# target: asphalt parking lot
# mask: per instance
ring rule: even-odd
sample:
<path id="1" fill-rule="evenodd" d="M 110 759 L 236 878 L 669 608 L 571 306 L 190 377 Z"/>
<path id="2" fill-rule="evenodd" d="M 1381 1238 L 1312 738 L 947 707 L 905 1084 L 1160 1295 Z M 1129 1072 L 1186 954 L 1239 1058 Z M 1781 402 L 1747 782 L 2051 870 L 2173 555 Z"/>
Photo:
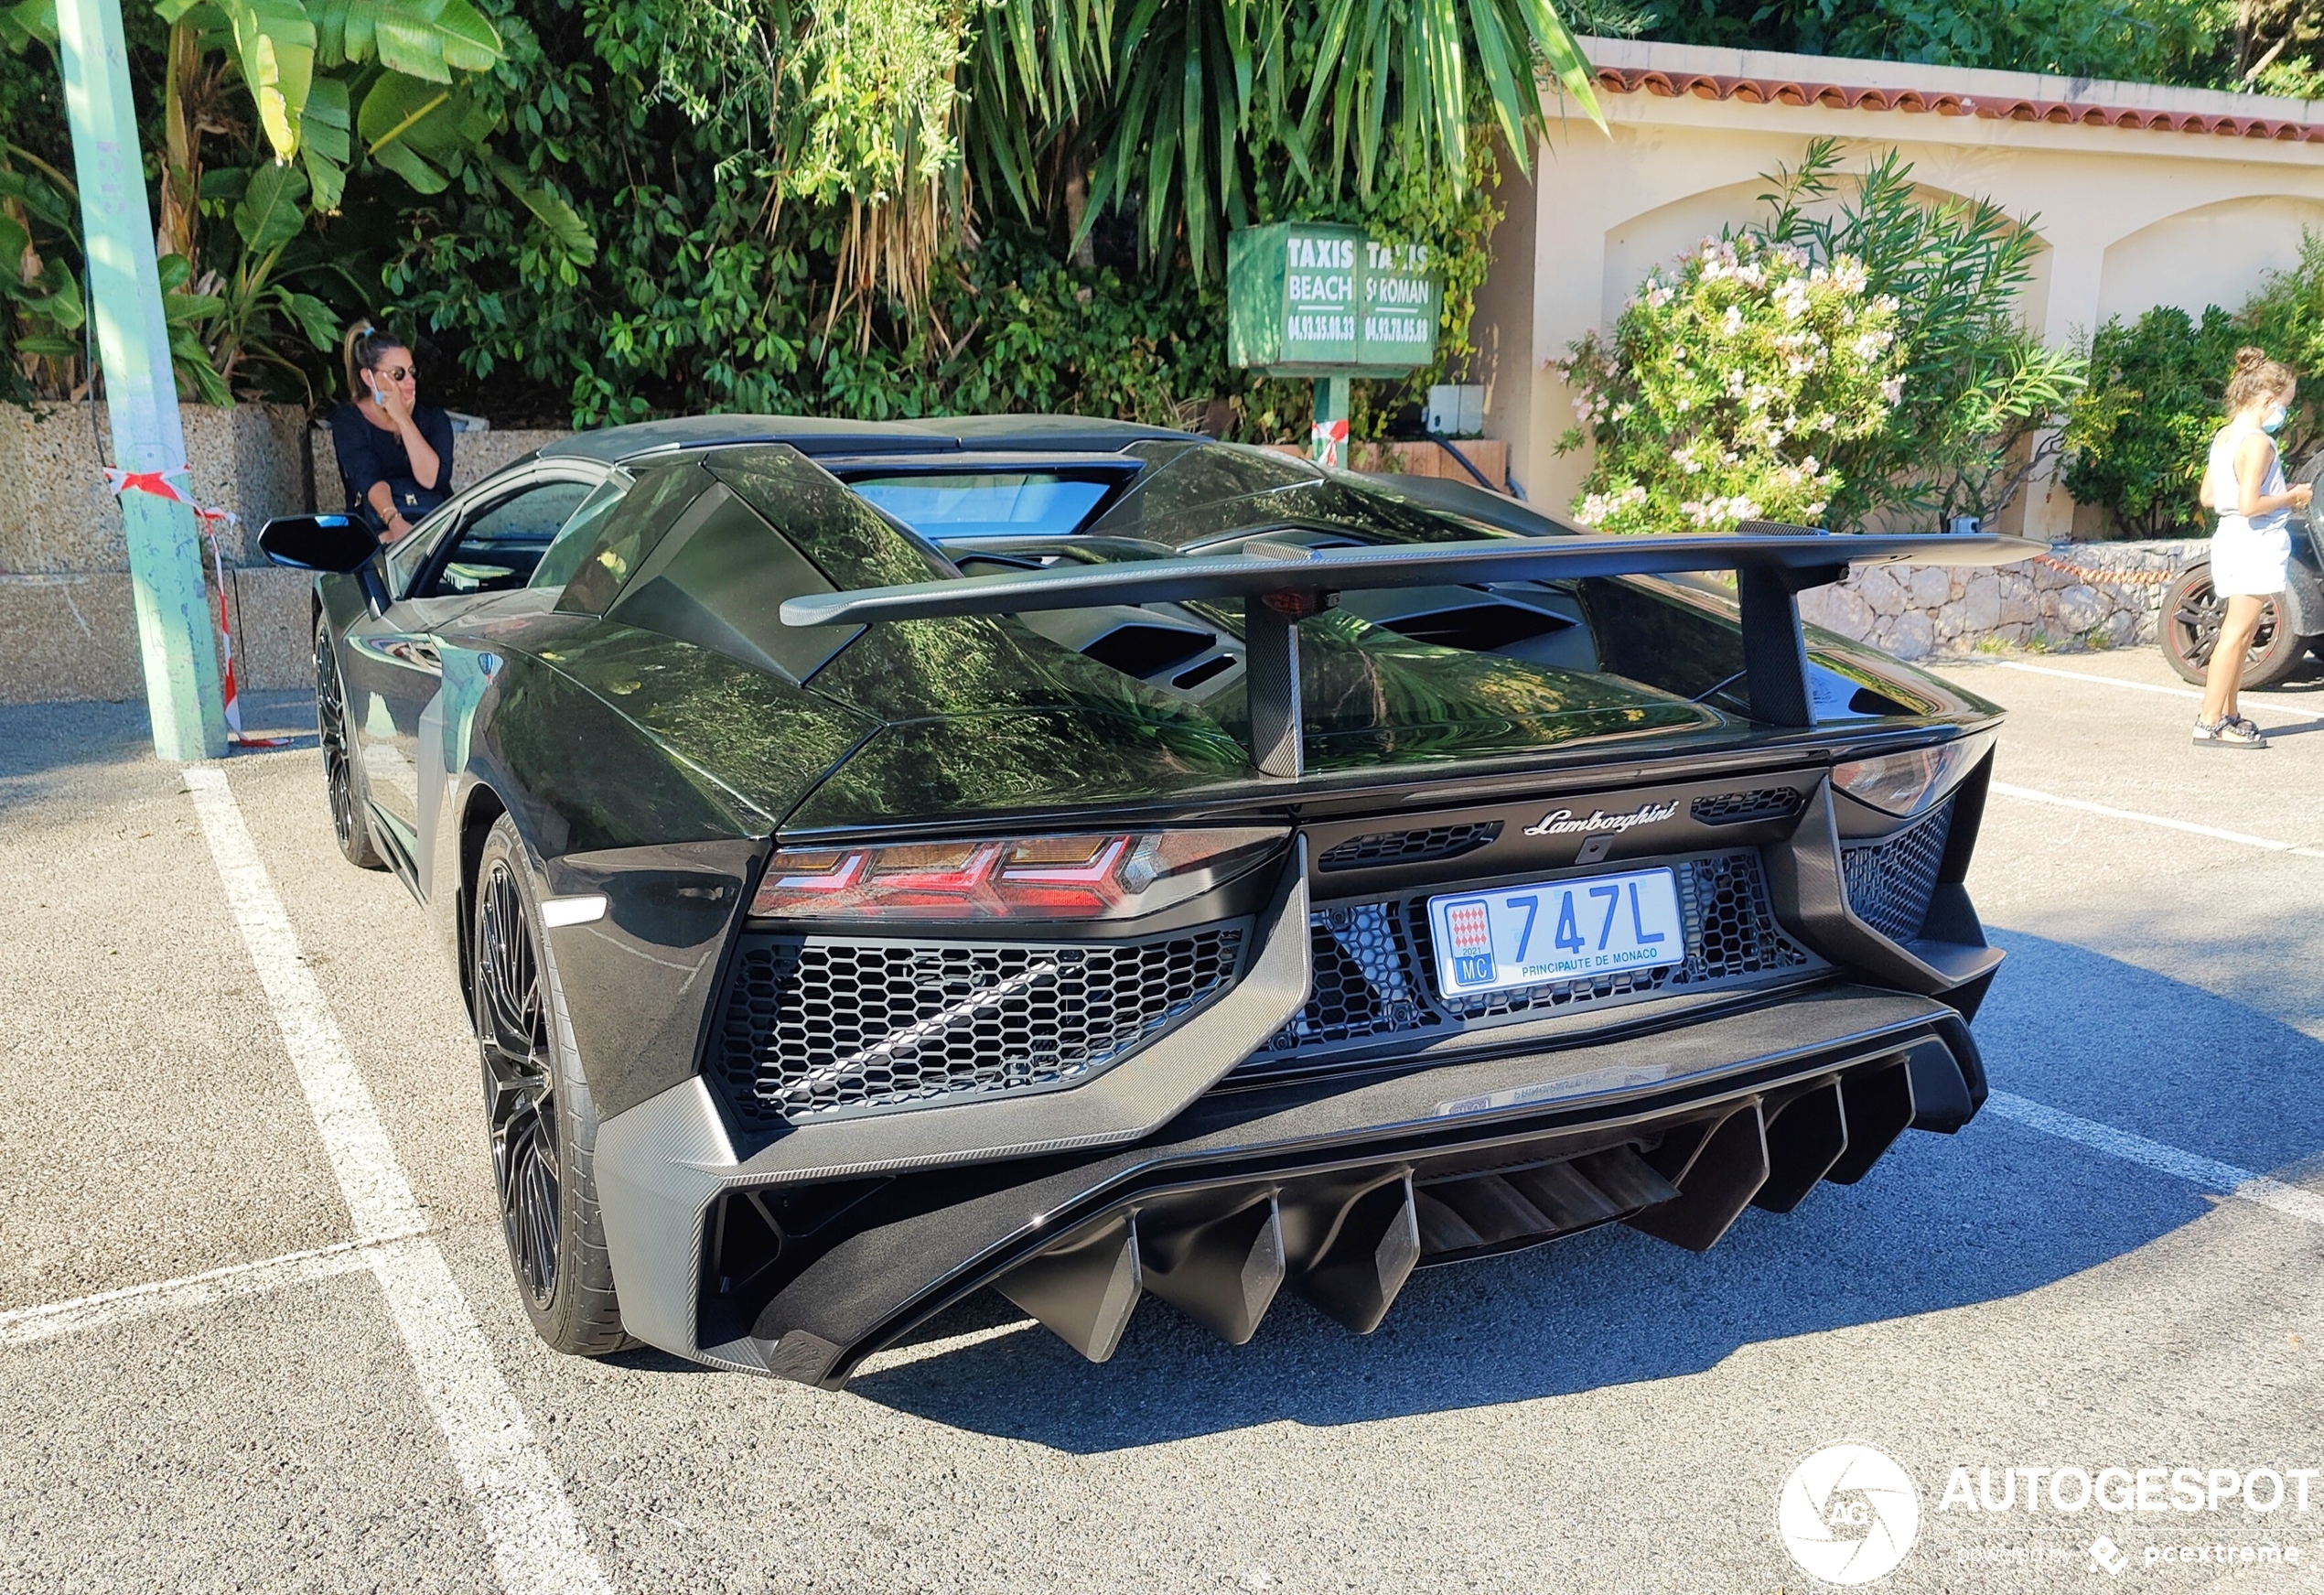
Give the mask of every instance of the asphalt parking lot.
<path id="1" fill-rule="evenodd" d="M 252 706 L 293 740 L 195 777 L 146 753 L 141 705 L 0 708 L 0 1587 L 27 1590 L 1059 1590 L 1748 1591 L 1813 1589 L 1776 1535 L 1778 1492 L 1809 1452 L 1855 1439 L 1895 1458 L 1919 1490 L 1918 1542 L 1881 1590 L 2324 1589 L 2324 674 L 2246 703 L 2276 743 L 2257 755 L 2191 747 L 2193 700 L 2150 651 L 1951 664 L 1945 673 L 2012 710 L 1971 889 L 2008 963 L 1977 1026 L 1998 1094 L 1958 1137 L 1910 1135 L 1862 1185 L 1822 1188 L 1790 1216 L 1753 1212 L 1700 1257 L 1621 1228 L 1414 1280 L 1380 1331 L 1360 1340 L 1287 1297 L 1238 1351 L 1149 1300 L 1111 1364 L 1092 1366 L 989 1295 L 930 1327 L 838 1394 L 697 1370 L 650 1351 L 591 1363 L 536 1343 L 509 1287 L 486 1159 L 476 1060 L 450 973 L 394 878 L 346 868 L 332 846 L 307 706 L 286 696 Z M 1999 1500 L 2007 1469 L 2237 1473 L 2219 1510 L 2064 1511 L 2020 1472 L 2008 1511 L 1962 1505 L 1953 1469 Z M 2273 1512 L 2236 1492 L 2260 1470 L 2291 1481 Z"/>

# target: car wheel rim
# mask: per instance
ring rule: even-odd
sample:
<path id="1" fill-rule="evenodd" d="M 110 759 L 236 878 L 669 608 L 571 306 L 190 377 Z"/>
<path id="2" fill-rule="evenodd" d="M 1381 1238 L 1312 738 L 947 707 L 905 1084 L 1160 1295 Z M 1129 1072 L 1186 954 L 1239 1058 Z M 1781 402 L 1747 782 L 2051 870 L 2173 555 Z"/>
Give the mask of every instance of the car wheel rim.
<path id="1" fill-rule="evenodd" d="M 355 835 L 355 818 L 343 697 L 328 633 L 317 631 L 316 657 L 318 740 L 321 749 L 332 819 L 337 837 L 344 846 Z"/>
<path id="2" fill-rule="evenodd" d="M 511 866 L 496 859 L 485 878 L 477 948 L 477 1018 L 499 1195 L 512 1263 L 536 1304 L 546 1307 L 556 1287 L 560 1190 L 553 1069 L 539 966 L 521 891 Z"/>
<path id="3" fill-rule="evenodd" d="M 2170 621 L 2174 643 L 2180 657 L 2198 669 L 2208 668 L 2225 619 L 2225 603 L 2208 581 L 2199 581 L 2183 587 Z M 2247 665 L 2263 660 L 2274 644 L 2277 620 L 2276 606 L 2272 601 L 2265 605 L 2259 624 L 2246 655 Z"/>

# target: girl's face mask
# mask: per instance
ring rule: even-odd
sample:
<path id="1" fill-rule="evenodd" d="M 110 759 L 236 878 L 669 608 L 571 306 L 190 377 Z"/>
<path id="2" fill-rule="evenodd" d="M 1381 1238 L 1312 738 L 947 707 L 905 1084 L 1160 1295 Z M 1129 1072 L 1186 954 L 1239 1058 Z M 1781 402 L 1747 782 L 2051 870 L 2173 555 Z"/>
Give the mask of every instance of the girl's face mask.
<path id="1" fill-rule="evenodd" d="M 2287 422 L 2287 412 L 2285 406 L 2276 404 L 2270 406 L 2264 412 L 2259 424 L 2265 431 L 2272 435 L 2280 431 Z"/>

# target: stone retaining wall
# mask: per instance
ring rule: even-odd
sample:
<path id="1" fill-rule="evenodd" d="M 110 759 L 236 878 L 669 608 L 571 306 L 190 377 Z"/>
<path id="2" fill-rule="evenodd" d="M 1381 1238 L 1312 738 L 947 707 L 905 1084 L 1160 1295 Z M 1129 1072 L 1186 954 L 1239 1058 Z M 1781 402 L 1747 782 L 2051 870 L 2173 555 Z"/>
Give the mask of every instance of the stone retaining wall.
<path id="1" fill-rule="evenodd" d="M 123 519 L 102 477 L 111 436 L 106 406 L 82 404 L 0 405 L 0 703 L 134 698 L 144 693 Z M 221 540 L 234 623 L 238 682 L 244 690 L 296 689 L 312 680 L 307 574 L 265 565 L 254 540 L 267 518 L 344 502 L 328 427 L 311 427 L 298 407 L 250 404 L 227 407 L 180 405 L 193 490 L 199 502 L 233 511 L 239 524 Z M 459 434 L 455 447 L 453 486 L 465 487 L 565 431 L 487 430 Z M 204 560 L 214 605 L 217 581 Z"/>
<path id="2" fill-rule="evenodd" d="M 1856 569 L 1844 582 L 1800 594 L 1801 613 L 1807 621 L 1872 644 L 1903 660 L 1969 652 L 1982 643 L 2124 646 L 2155 642 L 2161 604 L 2169 582 L 2206 542 L 2182 540 L 2144 543 L 2058 544 L 2038 559 L 2001 567 L 1875 566 Z"/>

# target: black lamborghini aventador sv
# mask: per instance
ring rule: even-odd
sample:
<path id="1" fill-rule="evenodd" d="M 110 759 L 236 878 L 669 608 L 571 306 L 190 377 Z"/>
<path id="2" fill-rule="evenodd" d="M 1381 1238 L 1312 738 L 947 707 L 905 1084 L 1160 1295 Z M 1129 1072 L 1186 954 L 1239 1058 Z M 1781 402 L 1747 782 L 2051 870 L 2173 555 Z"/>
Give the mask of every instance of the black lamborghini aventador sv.
<path id="1" fill-rule="evenodd" d="M 1052 416 L 884 425 L 733 416 L 629 426 L 556 443 L 463 492 L 391 548 L 339 516 L 276 521 L 263 540 L 276 559 L 315 570 L 315 662 L 328 795 L 341 849 L 406 881 L 457 960 L 480 1046 L 490 1143 L 518 1291 L 552 1345 L 603 1353 L 636 1338 L 710 1364 L 834 1385 L 917 1322 L 987 1286 L 1101 1361 L 1147 1295 L 1240 1343 L 1286 1288 L 1360 1333 L 1378 1324 L 1414 1268 L 1491 1256 L 1613 1222 L 1701 1250 L 1751 1204 L 1785 1212 L 1826 1180 L 1859 1181 L 1903 1129 L 1956 1130 L 1986 1087 L 1968 1024 L 1998 965 L 1962 884 L 1980 823 L 1997 711 L 1937 679 L 1799 624 L 1794 594 L 1864 562 L 2002 563 L 2032 548 L 1997 536 L 1840 536 L 1759 523 L 1726 535 L 1618 538 L 1578 533 L 1497 494 L 1437 480 L 1358 477 L 1167 430 Z"/>

